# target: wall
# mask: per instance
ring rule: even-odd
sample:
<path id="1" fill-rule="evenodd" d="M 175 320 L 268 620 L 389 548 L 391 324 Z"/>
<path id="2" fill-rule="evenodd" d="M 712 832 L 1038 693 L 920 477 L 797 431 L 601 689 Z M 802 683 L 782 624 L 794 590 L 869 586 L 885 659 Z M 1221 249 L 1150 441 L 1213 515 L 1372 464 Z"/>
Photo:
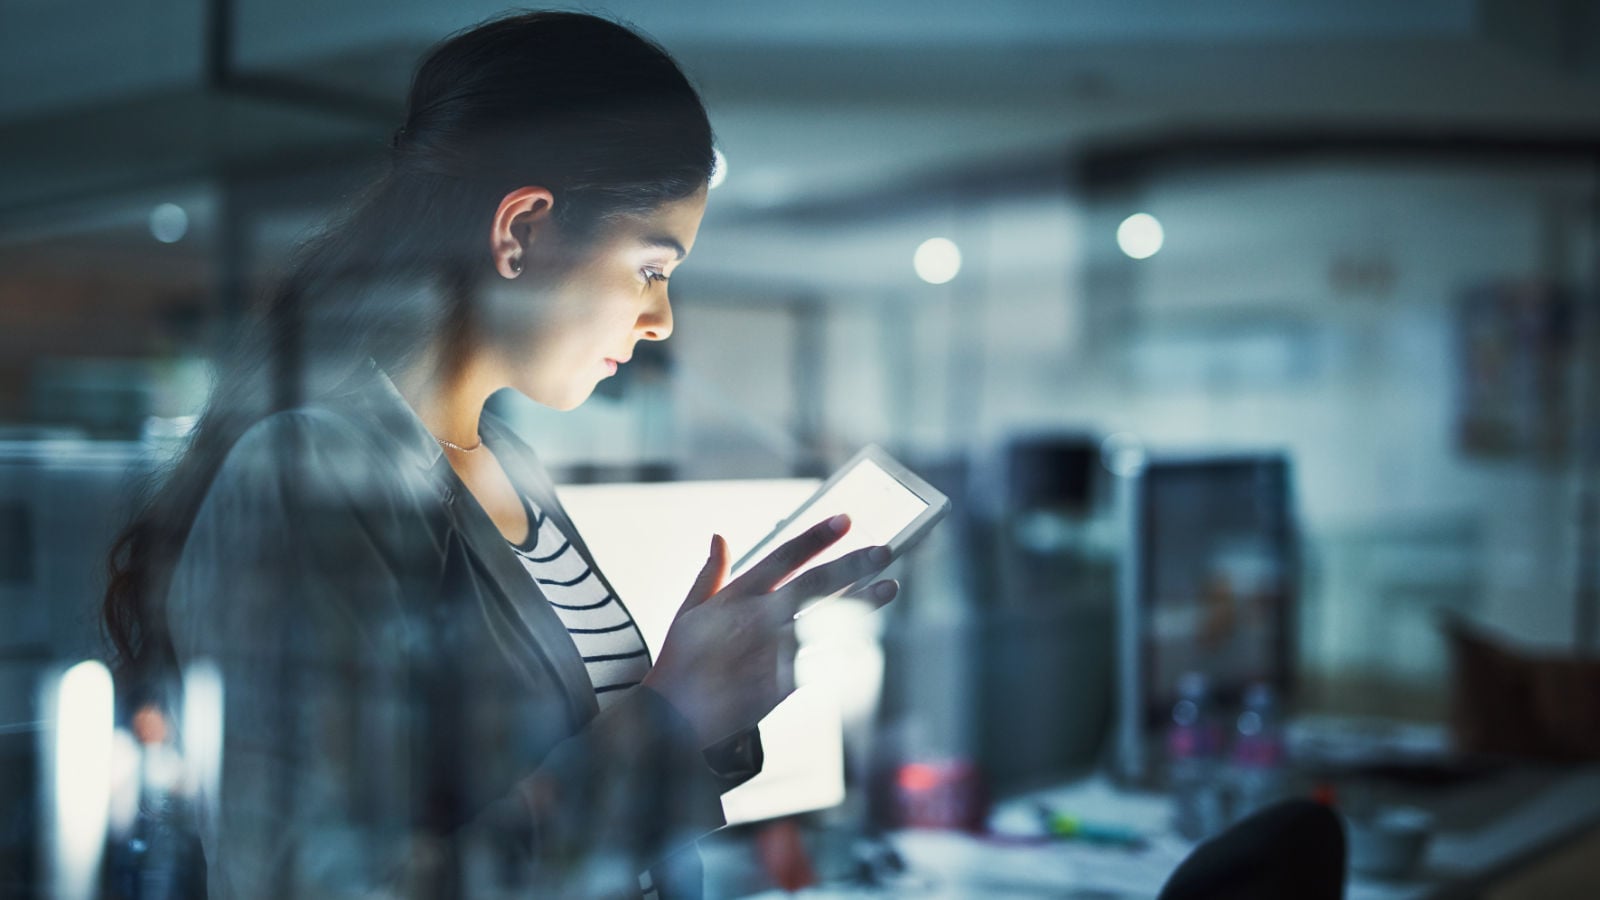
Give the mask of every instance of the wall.
<path id="1" fill-rule="evenodd" d="M 1569 285 L 1589 284 L 1583 213 L 1590 182 L 1583 172 L 1479 167 L 1307 164 L 1250 173 L 1176 178 L 1146 186 L 1142 195 L 1092 200 L 1059 195 L 941 208 L 893 221 L 889 228 L 950 235 L 964 248 L 964 272 L 950 285 L 885 287 L 879 273 L 862 273 L 871 288 L 828 288 L 820 365 L 824 397 L 822 439 L 830 449 L 886 440 L 920 456 L 969 455 L 984 464 L 1009 433 L 1055 428 L 1134 431 L 1156 452 L 1275 447 L 1291 454 L 1307 565 L 1300 648 L 1317 703 L 1354 711 L 1440 715 L 1445 660 L 1433 617 L 1439 607 L 1466 613 L 1525 642 L 1570 645 L 1573 614 L 1575 476 L 1570 462 L 1464 455 L 1457 438 L 1461 363 L 1457 310 L 1464 291 L 1487 284 L 1545 278 Z M 676 350 L 702 383 L 724 385 L 732 404 L 774 434 L 792 414 L 793 362 L 779 333 L 755 323 L 775 313 L 722 311 L 702 317 L 703 333 L 681 328 Z M 1142 208 L 1166 223 L 1167 245 L 1153 258 L 1136 263 L 1121 255 L 1111 237 L 1122 216 Z M 751 365 L 751 346 L 779 346 L 766 370 Z"/>

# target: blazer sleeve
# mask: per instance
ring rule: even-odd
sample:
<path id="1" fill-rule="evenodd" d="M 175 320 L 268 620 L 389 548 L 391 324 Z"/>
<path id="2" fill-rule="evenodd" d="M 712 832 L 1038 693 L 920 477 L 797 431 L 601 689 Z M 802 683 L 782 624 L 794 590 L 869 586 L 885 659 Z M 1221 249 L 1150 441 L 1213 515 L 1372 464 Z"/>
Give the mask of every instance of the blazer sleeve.
<path id="1" fill-rule="evenodd" d="M 274 414 L 241 438 L 214 480 L 170 579 L 167 618 L 181 665 L 206 661 L 220 674 L 224 692 L 221 773 L 215 789 L 201 793 L 197 811 L 212 896 L 451 896 L 522 887 L 542 896 L 637 896 L 639 873 L 724 823 L 719 794 L 729 786 L 710 766 L 684 717 L 661 696 L 642 686 L 580 726 L 553 687 L 538 691 L 539 659 L 523 648 L 533 680 L 518 683 L 489 674 L 507 667 L 490 652 L 463 653 L 459 634 L 476 626 L 482 582 L 441 578 L 462 548 L 418 519 L 424 508 L 381 480 L 365 440 L 311 413 Z M 197 721 L 180 723 L 185 730 L 216 726 Z"/>

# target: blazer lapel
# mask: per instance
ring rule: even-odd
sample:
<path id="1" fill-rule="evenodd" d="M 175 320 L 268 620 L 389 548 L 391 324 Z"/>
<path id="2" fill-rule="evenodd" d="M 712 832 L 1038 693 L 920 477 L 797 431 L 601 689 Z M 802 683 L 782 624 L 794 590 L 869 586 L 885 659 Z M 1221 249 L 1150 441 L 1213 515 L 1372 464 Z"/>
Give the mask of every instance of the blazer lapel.
<path id="1" fill-rule="evenodd" d="M 554 492 L 552 480 L 530 448 L 504 423 L 493 415 L 486 413 L 480 418 L 480 433 L 519 490 L 526 490 L 542 510 L 553 519 L 562 533 L 571 537 L 573 546 L 607 592 L 626 610 L 623 600 L 608 581 Z"/>
<path id="2" fill-rule="evenodd" d="M 444 457 L 443 452 L 387 375 L 371 361 L 358 375 L 344 400 L 372 420 L 391 446 L 423 472 L 442 501 L 453 528 L 462 536 L 464 547 L 481 572 L 488 576 L 491 599 L 500 609 L 484 611 L 497 626 L 505 619 L 521 623 L 520 634 L 498 634 L 503 644 L 528 647 L 538 660 L 512 660 L 519 669 L 534 663 L 545 665 L 559 680 L 575 722 L 580 726 L 599 712 L 593 686 L 579 652 L 558 616 L 506 543 L 499 530 Z M 485 413 L 481 430 L 518 490 L 527 490 L 546 509 L 558 516 L 557 522 L 567 534 L 576 534 L 549 489 L 549 480 L 535 460 L 525 458 L 521 442 Z M 574 542 L 586 562 L 600 575 L 586 547 Z"/>
<path id="3" fill-rule="evenodd" d="M 592 684 L 581 657 L 564 626 L 535 583 L 507 546 L 502 534 L 446 461 L 436 464 L 437 476 L 446 493 L 445 504 L 455 527 L 461 532 L 466 548 L 492 583 L 497 602 L 525 627 L 544 662 L 555 672 L 563 687 L 576 721 L 585 722 L 599 711 Z"/>

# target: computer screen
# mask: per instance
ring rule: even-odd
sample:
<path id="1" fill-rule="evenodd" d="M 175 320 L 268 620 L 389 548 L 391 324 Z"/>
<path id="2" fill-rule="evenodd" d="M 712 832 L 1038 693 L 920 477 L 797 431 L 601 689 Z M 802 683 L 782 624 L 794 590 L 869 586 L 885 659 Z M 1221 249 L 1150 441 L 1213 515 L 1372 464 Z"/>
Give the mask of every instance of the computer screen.
<path id="1" fill-rule="evenodd" d="M 1139 479 L 1135 558 L 1139 579 L 1140 659 L 1147 721 L 1165 721 L 1176 700 L 1176 682 L 1186 672 L 1202 672 L 1215 695 L 1224 702 L 1235 699 L 1252 682 L 1266 682 L 1286 692 L 1292 672 L 1292 624 L 1298 579 L 1287 460 L 1279 454 L 1150 460 Z"/>

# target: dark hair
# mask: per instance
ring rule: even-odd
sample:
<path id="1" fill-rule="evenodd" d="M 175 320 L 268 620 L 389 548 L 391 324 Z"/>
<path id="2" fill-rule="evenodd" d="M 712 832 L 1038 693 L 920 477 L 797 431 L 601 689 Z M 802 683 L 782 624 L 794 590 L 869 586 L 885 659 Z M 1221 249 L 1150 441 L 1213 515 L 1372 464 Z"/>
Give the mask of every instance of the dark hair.
<path id="1" fill-rule="evenodd" d="M 146 487 L 146 501 L 112 545 L 102 617 L 120 674 L 136 681 L 170 674 L 174 660 L 162 609 L 168 577 L 211 482 L 239 436 L 268 415 L 337 390 L 370 357 L 389 373 L 403 371 L 440 340 L 448 347 L 473 328 L 475 287 L 494 272 L 487 234 L 502 196 L 523 185 L 542 185 L 556 197 L 551 213 L 563 243 L 579 246 L 617 216 L 648 212 L 664 203 L 690 196 L 706 185 L 713 165 L 712 132 L 698 95 L 666 51 L 622 25 L 579 13 L 535 12 L 497 18 L 450 37 L 431 50 L 413 77 L 404 125 L 393 136 L 390 168 L 341 216 L 302 248 L 292 269 L 220 361 L 217 382 L 179 460 Z"/>

